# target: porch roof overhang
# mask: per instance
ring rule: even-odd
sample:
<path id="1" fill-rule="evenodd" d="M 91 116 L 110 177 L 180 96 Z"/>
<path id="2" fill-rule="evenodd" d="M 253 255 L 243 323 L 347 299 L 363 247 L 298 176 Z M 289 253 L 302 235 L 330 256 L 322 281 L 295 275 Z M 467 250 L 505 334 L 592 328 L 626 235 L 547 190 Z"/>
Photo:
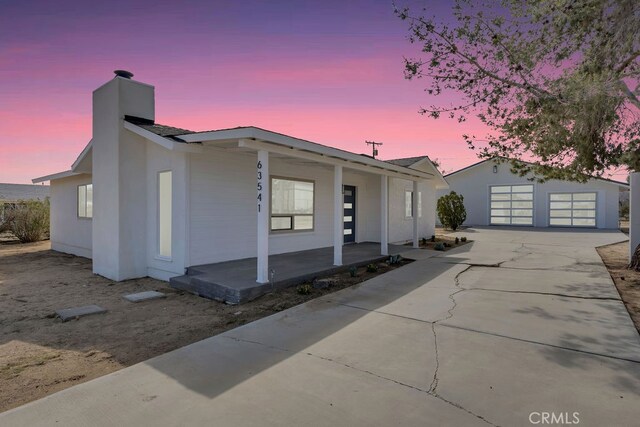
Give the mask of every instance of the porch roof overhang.
<path id="1" fill-rule="evenodd" d="M 223 148 L 236 148 L 244 150 L 263 150 L 276 154 L 331 165 L 338 165 L 352 169 L 379 175 L 385 175 L 402 179 L 422 181 L 435 179 L 434 174 L 396 165 L 369 157 L 330 147 L 255 127 L 245 127 L 232 129 L 195 133 L 177 136 L 182 140 L 189 143 L 200 143 L 204 146 L 215 146 Z"/>

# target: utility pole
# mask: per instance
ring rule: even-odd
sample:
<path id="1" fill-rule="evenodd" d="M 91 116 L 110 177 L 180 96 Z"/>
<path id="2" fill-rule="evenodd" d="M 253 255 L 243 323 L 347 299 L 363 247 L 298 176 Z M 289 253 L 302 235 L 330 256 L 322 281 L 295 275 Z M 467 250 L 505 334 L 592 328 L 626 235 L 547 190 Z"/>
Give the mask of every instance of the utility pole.
<path id="1" fill-rule="evenodd" d="M 382 146 L 383 144 L 383 143 L 371 141 L 366 141 L 364 142 L 368 145 L 372 145 L 372 157 L 375 159 L 378 154 L 378 150 L 377 150 L 376 146 Z"/>

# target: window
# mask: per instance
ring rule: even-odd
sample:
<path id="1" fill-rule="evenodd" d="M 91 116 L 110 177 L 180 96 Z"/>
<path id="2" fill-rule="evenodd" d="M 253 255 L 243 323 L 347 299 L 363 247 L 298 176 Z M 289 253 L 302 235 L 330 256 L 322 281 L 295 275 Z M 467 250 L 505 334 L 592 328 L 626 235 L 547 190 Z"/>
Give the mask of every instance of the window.
<path id="1" fill-rule="evenodd" d="M 162 257 L 171 258 L 172 234 L 172 171 L 165 171 L 158 174 L 158 245 L 159 243 L 158 254 Z"/>
<path id="2" fill-rule="evenodd" d="M 490 189 L 490 223 L 493 225 L 533 225 L 533 196 L 534 186 L 531 184 L 515 185 L 493 186 Z"/>
<path id="3" fill-rule="evenodd" d="M 77 211 L 78 217 L 83 218 L 92 218 L 93 208 L 93 195 L 92 184 L 86 184 L 78 186 L 77 202 Z"/>
<path id="4" fill-rule="evenodd" d="M 413 196 L 413 192 L 408 190 L 406 191 L 405 192 L 405 218 L 412 218 L 413 214 L 413 202 L 412 198 Z"/>
<path id="5" fill-rule="evenodd" d="M 314 182 L 285 178 L 271 178 L 271 231 L 286 231 L 284 230 L 296 231 L 313 230 L 314 226 Z"/>
<path id="6" fill-rule="evenodd" d="M 418 192 L 418 216 L 419 218 L 422 217 L 422 196 L 421 198 L 422 193 L 420 192 Z"/>

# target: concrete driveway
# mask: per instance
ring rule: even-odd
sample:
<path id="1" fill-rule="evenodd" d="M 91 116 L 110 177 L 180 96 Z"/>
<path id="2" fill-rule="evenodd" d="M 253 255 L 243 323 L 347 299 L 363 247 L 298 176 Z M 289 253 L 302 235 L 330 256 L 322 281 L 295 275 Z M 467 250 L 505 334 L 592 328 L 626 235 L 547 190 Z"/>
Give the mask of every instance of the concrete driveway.
<path id="1" fill-rule="evenodd" d="M 356 287 L 333 294 L 64 391 L 0 415 L 0 426 L 64 426 L 188 426 L 192 425 L 239 426 L 289 425 L 301 426 L 372 425 L 460 426 L 479 425 L 526 426 L 561 420 L 566 424 L 636 426 L 640 417 L 640 339 L 594 247 L 626 239 L 618 232 L 535 231 L 526 229 L 473 229 L 458 233 L 474 240 L 473 244 L 428 259 L 426 251 L 413 252 L 418 261 Z"/>

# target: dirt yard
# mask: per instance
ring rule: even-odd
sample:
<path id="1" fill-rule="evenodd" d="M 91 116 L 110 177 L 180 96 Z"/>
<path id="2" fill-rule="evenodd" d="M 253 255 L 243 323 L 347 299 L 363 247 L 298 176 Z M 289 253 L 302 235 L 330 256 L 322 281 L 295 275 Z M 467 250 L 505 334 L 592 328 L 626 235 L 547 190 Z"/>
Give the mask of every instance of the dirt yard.
<path id="1" fill-rule="evenodd" d="M 637 329 L 640 334 L 640 272 L 627 269 L 628 252 L 629 242 L 622 242 L 616 244 L 604 246 L 597 248 L 599 254 L 606 266 Z"/>
<path id="2" fill-rule="evenodd" d="M 331 287 L 321 290 L 308 285 L 299 290 L 309 294 L 300 294 L 297 287 L 275 292 L 241 306 L 230 306 L 173 290 L 167 283 L 148 278 L 117 283 L 93 274 L 90 260 L 51 251 L 49 243 L 17 244 L 0 238 L 0 412 L 4 411 L 68 387 L 84 382 L 222 332 L 320 296 L 355 284 L 398 267 L 380 263 L 378 272 L 367 272 L 365 267 L 358 269 L 357 277 L 351 277 L 348 272 L 333 276 Z M 64 323 L 54 316 L 56 309 L 95 304 L 108 309 L 107 313 Z M 166 299 L 133 304 L 123 299 L 121 295 L 155 289 L 168 294 Z"/>

